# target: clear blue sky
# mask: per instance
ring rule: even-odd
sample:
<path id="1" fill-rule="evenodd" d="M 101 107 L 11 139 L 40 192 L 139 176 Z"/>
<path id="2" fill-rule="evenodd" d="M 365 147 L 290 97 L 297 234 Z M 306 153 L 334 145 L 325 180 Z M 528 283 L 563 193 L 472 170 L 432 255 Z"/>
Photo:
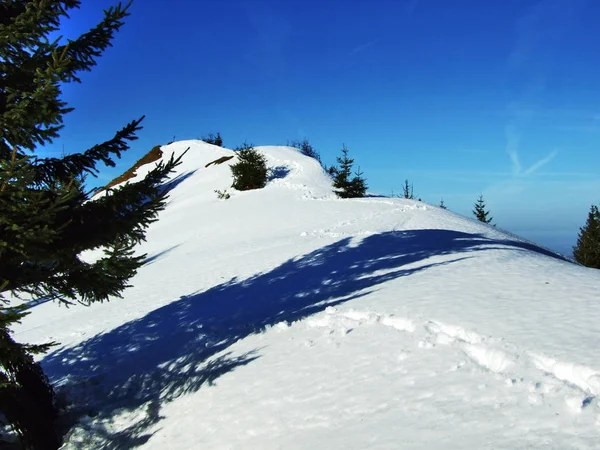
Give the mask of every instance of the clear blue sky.
<path id="1" fill-rule="evenodd" d="M 302 1 L 232 0 L 134 0 L 131 15 L 96 68 L 82 77 L 83 84 L 65 86 L 65 99 L 77 109 L 65 118 L 66 129 L 52 150 L 79 151 L 108 138 L 128 121 L 145 114 L 144 128 L 117 170 L 104 170 L 98 183 L 103 183 L 125 169 L 153 146 L 175 139 L 195 139 L 206 133 L 220 131 L 226 147 L 232 148 L 246 140 L 256 145 L 275 145 L 306 136 L 328 164 L 333 163 L 344 142 L 367 178 L 370 191 L 383 194 L 400 191 L 404 179 L 410 179 L 422 200 L 436 204 L 443 198 L 450 209 L 468 216 L 478 195 L 482 192 L 498 226 L 565 253 L 570 251 L 591 204 L 600 202 L 600 26 L 600 2 L 593 0 L 451 0 L 306 0 Z M 108 0 L 86 0 L 62 30 L 69 38 L 87 29 L 101 18 L 101 9 L 116 3 Z"/>

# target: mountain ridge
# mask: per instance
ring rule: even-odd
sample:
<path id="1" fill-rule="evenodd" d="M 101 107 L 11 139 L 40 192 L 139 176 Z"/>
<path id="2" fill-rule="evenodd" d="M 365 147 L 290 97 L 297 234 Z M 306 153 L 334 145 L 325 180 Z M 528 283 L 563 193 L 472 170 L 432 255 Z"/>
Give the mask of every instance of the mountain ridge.
<path id="1" fill-rule="evenodd" d="M 256 147 L 279 172 L 260 190 L 233 192 L 229 200 L 219 200 L 213 190 L 231 188 L 230 162 L 204 167 L 210 162 L 235 152 L 193 140 L 162 145 L 163 159 L 190 149 L 172 177 L 167 207 L 151 227 L 139 251 L 148 254 L 146 264 L 132 280 L 122 299 L 86 308 L 59 308 L 51 302 L 36 306 L 16 331 L 20 340 L 36 343 L 52 338 L 63 344 L 40 361 L 53 381 L 88 411 L 73 429 L 64 448 L 119 446 L 198 448 L 398 448 L 489 448 L 543 447 L 548 443 L 559 448 L 593 448 L 600 423 L 600 368 L 597 362 L 600 275 L 489 225 L 414 200 L 383 198 L 338 199 L 332 191 L 330 179 L 316 161 L 289 147 Z M 136 177 L 143 177 L 154 164 L 138 167 Z"/>

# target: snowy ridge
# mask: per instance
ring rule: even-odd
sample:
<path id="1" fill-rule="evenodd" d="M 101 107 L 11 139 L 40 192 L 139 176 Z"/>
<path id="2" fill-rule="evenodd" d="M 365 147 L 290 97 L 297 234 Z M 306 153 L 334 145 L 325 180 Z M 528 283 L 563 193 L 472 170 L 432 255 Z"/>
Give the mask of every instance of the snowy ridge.
<path id="1" fill-rule="evenodd" d="M 32 343 L 56 340 L 63 344 L 41 361 L 53 381 L 84 406 L 64 448 L 241 448 L 245 449 L 306 448 L 457 448 L 546 448 L 569 449 L 596 448 L 600 431 L 599 272 L 572 264 L 560 256 L 497 229 L 418 201 L 383 198 L 340 200 L 331 192 L 330 180 L 317 162 L 288 147 L 258 147 L 275 170 L 265 189 L 232 193 L 229 162 L 205 167 L 208 163 L 235 152 L 198 141 L 185 141 L 163 146 L 164 158 L 190 149 L 171 180 L 169 205 L 148 231 L 148 240 L 139 249 L 149 257 L 121 300 L 85 308 L 60 308 L 51 303 L 38 305 L 17 329 L 19 339 Z M 227 189 L 233 194 L 230 200 L 219 200 L 213 191 Z M 139 168 L 138 177 L 151 168 Z"/>
<path id="2" fill-rule="evenodd" d="M 267 157 L 267 164 L 272 170 L 272 178 L 267 190 L 272 190 L 283 187 L 295 191 L 302 191 L 306 198 L 333 198 L 329 179 L 317 161 L 301 154 L 299 150 L 291 147 L 271 146 L 256 146 L 255 149 Z M 194 182 L 207 188 L 222 189 L 228 189 L 231 183 L 231 178 L 229 166 L 237 161 L 233 159 L 224 163 L 205 166 L 221 157 L 235 157 L 235 151 L 196 140 L 181 141 L 160 147 L 164 154 L 159 161 L 166 161 L 172 154 L 178 156 L 188 150 L 181 164 L 171 176 L 170 180 L 178 184 L 188 178 L 193 178 Z M 144 177 L 155 164 L 148 164 L 137 170 L 137 176 L 129 180 L 133 182 Z M 189 195 L 189 181 L 185 192 Z M 210 191 L 212 198 L 214 193 Z"/>

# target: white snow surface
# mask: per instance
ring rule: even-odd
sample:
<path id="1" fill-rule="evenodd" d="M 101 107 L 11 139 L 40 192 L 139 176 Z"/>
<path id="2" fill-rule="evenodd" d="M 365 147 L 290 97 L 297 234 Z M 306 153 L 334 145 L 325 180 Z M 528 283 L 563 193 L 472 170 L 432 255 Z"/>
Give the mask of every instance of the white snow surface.
<path id="1" fill-rule="evenodd" d="M 235 152 L 198 141 L 185 141 L 163 146 L 164 158 L 190 148 L 172 179 L 169 203 L 139 249 L 149 257 L 121 299 L 85 307 L 65 308 L 53 303 L 39 304 L 15 330 L 17 339 L 34 344 L 54 340 L 62 344 L 40 359 L 51 380 L 71 399 L 76 420 L 63 448 L 224 449 L 591 449 L 600 446 L 600 271 L 583 268 L 511 234 L 421 202 L 386 198 L 338 199 L 332 192 L 329 179 L 317 162 L 288 147 L 258 147 L 275 171 L 265 189 L 241 192 L 231 190 L 230 163 L 205 167 L 211 161 Z M 232 192 L 230 200 L 218 200 L 214 189 Z M 140 177 L 150 170 L 152 163 L 137 170 Z"/>

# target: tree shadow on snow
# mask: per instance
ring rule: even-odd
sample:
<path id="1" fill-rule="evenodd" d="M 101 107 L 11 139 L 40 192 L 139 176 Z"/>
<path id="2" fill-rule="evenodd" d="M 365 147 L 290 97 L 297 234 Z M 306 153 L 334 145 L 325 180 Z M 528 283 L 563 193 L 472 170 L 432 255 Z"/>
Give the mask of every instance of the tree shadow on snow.
<path id="1" fill-rule="evenodd" d="M 150 256 L 148 256 L 144 259 L 143 264 L 147 266 L 152 264 L 157 261 L 161 259 L 173 250 L 179 247 L 182 244 L 179 244 L 163 250 Z"/>
<path id="2" fill-rule="evenodd" d="M 180 174 L 162 184 L 161 189 L 161 193 L 167 193 L 173 190 L 183 182 L 195 174 L 196 170 L 193 170 Z"/>
<path id="3" fill-rule="evenodd" d="M 287 166 L 281 165 L 282 166 L 278 166 L 270 168 L 268 174 L 267 181 L 272 181 L 276 179 L 282 179 L 288 176 L 290 172 L 290 170 Z"/>
<path id="4" fill-rule="evenodd" d="M 241 355 L 234 354 L 227 349 L 238 340 L 282 321 L 292 322 L 372 292 L 382 283 L 467 258 L 471 252 L 495 248 L 527 249 L 528 244 L 506 241 L 489 240 L 479 235 L 443 230 L 416 230 L 403 232 L 390 232 L 369 236 L 359 241 L 346 238 L 305 255 L 291 259 L 274 269 L 243 280 L 235 278 L 205 291 L 183 296 L 139 319 L 128 322 L 111 331 L 96 336 L 72 348 L 62 348 L 45 357 L 41 363 L 54 383 L 61 382 L 77 407 L 79 418 L 84 414 L 94 415 L 108 424 L 119 414 L 129 411 L 145 412 L 138 421 L 125 430 L 115 433 L 108 429 L 80 422 L 79 427 L 88 428 L 81 446 L 99 448 L 129 448 L 148 442 L 161 418 L 159 409 L 163 403 L 212 384 L 218 377 L 259 358 L 258 350 Z M 443 260 L 430 261 L 430 257 L 451 255 Z"/>

